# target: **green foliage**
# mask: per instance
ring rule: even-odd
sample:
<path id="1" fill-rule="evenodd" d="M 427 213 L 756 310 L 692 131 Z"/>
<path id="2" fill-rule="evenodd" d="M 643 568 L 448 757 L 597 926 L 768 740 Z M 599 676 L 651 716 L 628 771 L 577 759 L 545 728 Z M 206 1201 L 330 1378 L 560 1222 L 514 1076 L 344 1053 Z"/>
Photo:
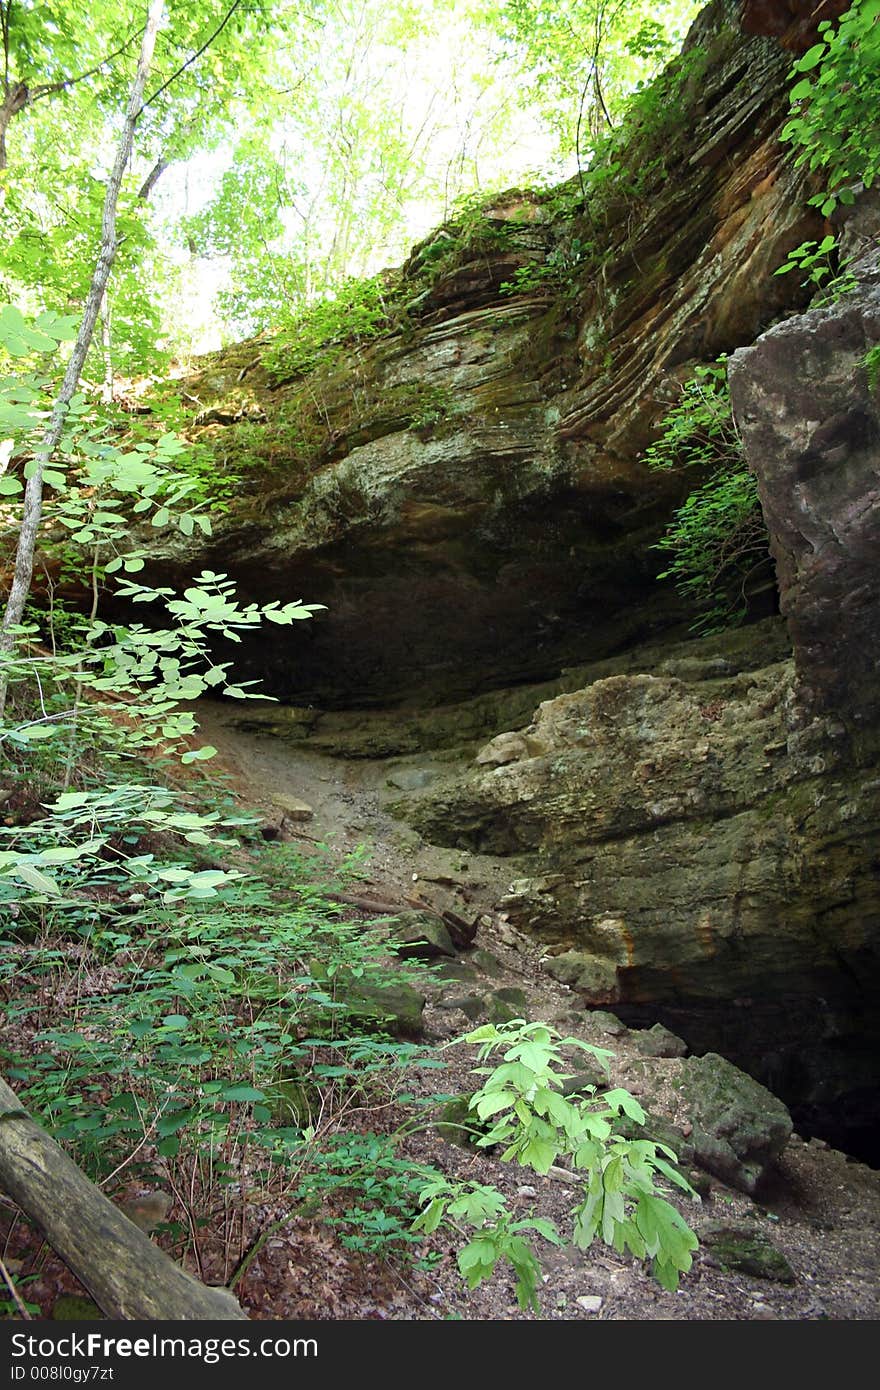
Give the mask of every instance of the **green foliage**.
<path id="1" fill-rule="evenodd" d="M 308 619 L 318 606 L 299 603 L 240 604 L 227 576 L 206 571 L 180 595 L 119 576 L 116 588 L 131 603 L 164 605 L 168 626 L 112 625 L 97 617 L 50 616 L 51 651 L 38 644 L 35 624 L 19 627 L 0 661 L 6 704 L 0 735 L 4 791 L 28 812 L 0 828 L 0 990 L 17 1049 L 4 1055 L 24 1099 L 93 1174 L 106 1177 L 122 1168 L 175 1182 L 204 1162 L 214 1183 L 240 1194 L 243 1181 L 266 1184 L 306 1172 L 316 1146 L 308 1112 L 280 1116 L 272 1102 L 284 1080 L 303 1066 L 313 1085 L 352 1092 L 412 1062 L 412 1047 L 361 1034 L 349 982 L 381 990 L 390 973 L 377 940 L 351 924 L 276 851 L 270 880 L 244 878 L 238 832 L 254 830 L 252 819 L 205 805 L 198 791 L 182 792 L 141 780 L 145 757 L 182 749 L 182 763 L 199 763 L 215 754 L 212 747 L 189 745 L 197 726 L 187 704 L 209 689 L 234 698 L 254 698 L 250 682 L 238 683 L 214 652 L 219 641 L 239 642 L 242 631 Z M 173 471 L 184 446 L 173 434 L 120 447 L 83 394 L 74 400 L 60 458 L 48 469 L 50 536 L 68 534 L 60 552 L 75 580 L 86 572 L 97 600 L 104 574 L 142 569 L 144 557 L 127 542 L 131 516 L 142 516 L 155 528 L 176 523 L 185 536 L 211 527 L 204 512 L 179 509 L 196 485 Z M 4 345 L 21 369 L 0 382 L 0 419 L 19 436 L 8 441 L 2 462 L 22 464 L 52 392 L 46 361 L 68 327 L 46 314 L 34 325 L 13 310 L 0 317 Z M 356 1204 L 339 1217 L 354 1248 L 381 1251 L 415 1243 L 407 1228 L 416 1204 L 398 1208 L 406 1193 L 407 1166 L 389 1156 L 378 1177 L 359 1170 Z M 329 1192 L 352 1182 L 345 1157 L 315 1163 Z M 13 508 L 22 484 L 11 474 L 5 507 Z M 52 788 L 40 807 L 33 804 L 40 781 Z M 333 1110 L 326 1093 L 319 1098 L 320 1114 Z"/>
<path id="2" fill-rule="evenodd" d="M 651 468 L 667 470 L 687 466 L 715 469 L 741 457 L 741 447 L 731 412 L 725 358 L 714 364 L 697 367 L 692 377 L 683 384 L 679 399 L 664 416 L 659 437 L 644 453 L 644 460 Z"/>
<path id="3" fill-rule="evenodd" d="M 638 85 L 648 83 L 672 56 L 699 6 L 683 0 L 660 0 L 649 15 L 640 5 L 608 5 L 599 0 L 564 0 L 550 7 L 540 0 L 511 0 L 492 6 L 491 17 L 507 44 L 507 62 L 518 66 L 520 81 L 554 130 L 564 159 L 576 153 L 583 168 L 590 164 L 589 153 L 608 129 L 616 126 L 628 96 Z"/>
<path id="4" fill-rule="evenodd" d="M 427 433 L 447 419 L 454 409 L 453 395 L 448 388 L 440 384 L 423 381 L 406 383 L 386 394 L 378 404 L 378 409 L 386 419 L 390 414 L 402 416 L 407 422 L 408 427 L 420 433 Z"/>
<path id="5" fill-rule="evenodd" d="M 506 1260 L 511 1264 L 516 1275 L 516 1290 L 519 1307 L 541 1314 L 538 1293 L 541 1276 L 541 1266 L 524 1235 L 533 1231 L 557 1246 L 563 1245 L 553 1223 L 541 1218 L 514 1219 L 503 1196 L 496 1189 L 473 1181 L 453 1183 L 444 1178 L 436 1178 L 423 1186 L 420 1195 L 424 1209 L 413 1225 L 414 1230 L 431 1234 L 445 1223 L 457 1228 L 463 1227 L 477 1232 L 460 1251 L 458 1257 L 459 1270 L 471 1290 L 493 1274 L 499 1261 Z"/>
<path id="6" fill-rule="evenodd" d="M 144 548 L 131 545 L 132 516 L 142 516 L 153 527 L 175 526 L 186 536 L 198 529 L 210 535 L 206 489 L 181 469 L 189 448 L 175 432 L 167 431 L 157 438 L 139 439 L 119 408 L 98 401 L 87 391 L 78 391 L 70 402 L 59 446 L 42 475 L 48 492 L 43 499 L 41 543 L 47 560 L 57 560 L 62 577 L 89 569 L 92 583 L 117 570 L 134 573 L 143 568 Z M 57 383 L 57 367 L 50 357 L 61 342 L 76 336 L 72 318 L 45 312 L 31 321 L 11 304 L 0 309 L 0 369 L 9 364 L 0 377 L 0 436 L 8 431 L 11 437 L 0 441 L 0 498 L 17 498 L 35 469 L 33 459 L 51 411 Z M 17 531 L 18 516 L 0 501 L 0 522 Z"/>
<path id="7" fill-rule="evenodd" d="M 134 854 L 128 847 L 157 834 L 179 835 L 184 844 L 211 846 L 221 851 L 236 844 L 236 840 L 217 836 L 215 831 L 242 824 L 239 819 L 222 818 L 218 813 L 199 814 L 189 809 L 180 795 L 161 787 L 129 783 L 94 791 L 64 792 L 44 808 L 50 813 L 21 827 L 0 827 L 0 853 L 0 903 L 21 904 L 23 899 L 38 903 L 75 904 L 92 893 L 95 876 L 102 877 L 112 863 L 116 879 L 130 902 L 141 902 L 146 889 L 158 889 L 164 902 L 211 897 L 223 886 L 242 876 L 236 871 L 194 868 L 176 863 L 162 862 L 154 853 Z"/>
<path id="8" fill-rule="evenodd" d="M 40 1317 L 42 1311 L 38 1303 L 27 1302 L 27 1285 L 39 1281 L 39 1274 L 35 1273 L 22 1277 L 16 1273 L 12 1273 L 7 1269 L 6 1278 L 11 1281 L 16 1297 L 0 1298 L 0 1319 L 18 1320 L 22 1315 L 22 1308 L 29 1317 Z"/>
<path id="9" fill-rule="evenodd" d="M 809 200 L 827 217 L 839 204 L 853 204 L 858 184 L 870 189 L 880 171 L 880 107 L 877 96 L 880 85 L 880 0 L 856 0 L 837 21 L 824 20 L 818 25 L 819 39 L 792 67 L 791 116 L 780 136 L 797 148 L 796 163 L 822 174 L 823 189 Z"/>
<path id="10" fill-rule="evenodd" d="M 254 132 L 242 139 L 236 146 L 231 167 L 221 176 L 214 198 L 201 212 L 183 220 L 180 231 L 191 251 L 208 259 L 224 257 L 235 266 L 230 285 L 217 290 L 217 308 L 224 319 L 237 330 L 246 332 L 276 321 L 280 313 L 306 301 L 303 273 L 292 255 L 284 255 L 280 245 L 284 230 L 283 209 L 302 189 L 290 187 L 289 179 L 272 153 Z"/>
<path id="11" fill-rule="evenodd" d="M 731 411 L 724 358 L 717 365 L 699 367 L 683 387 L 680 398 L 661 421 L 659 437 L 642 456 L 653 469 L 695 468 L 708 475 L 677 510 L 668 531 L 656 548 L 672 556 L 670 566 L 658 577 L 673 579 L 680 591 L 701 610 L 694 630 L 711 633 L 741 622 L 747 614 L 749 585 L 769 564 L 768 542 L 754 476 L 748 471 Z"/>
<path id="12" fill-rule="evenodd" d="M 406 1257 L 421 1240 L 413 1225 L 419 1209 L 425 1181 L 425 1170 L 397 1155 L 394 1136 L 351 1133 L 334 1137 L 312 1154 L 308 1171 L 296 1189 L 296 1195 L 307 1211 L 318 1201 L 331 1203 L 331 1209 L 324 1214 L 324 1222 L 338 1230 L 341 1244 L 347 1249 L 360 1254 Z"/>
<path id="13" fill-rule="evenodd" d="M 501 283 L 500 294 L 509 295 L 534 292 L 545 287 L 571 287 L 577 283 L 578 272 L 594 252 L 594 243 L 577 236 L 569 236 L 551 250 L 545 261 L 520 267 L 515 273 L 512 281 Z"/>
<path id="14" fill-rule="evenodd" d="M 812 240 L 802 243 L 791 251 L 786 262 L 773 273 L 779 276 L 797 270 L 806 276 L 801 283 L 805 286 L 813 285 L 818 292 L 815 303 L 820 306 L 832 303 L 856 288 L 856 281 L 851 272 L 844 267 L 835 268 L 840 254 L 836 236 L 829 234 L 819 242 Z"/>
<path id="15" fill-rule="evenodd" d="M 326 369 L 340 354 L 342 348 L 357 348 L 377 336 L 388 323 L 388 308 L 385 289 L 380 276 L 372 280 L 347 282 L 334 296 L 318 301 L 296 318 L 291 326 L 279 335 L 263 358 L 263 364 L 273 381 L 278 384 L 304 374 L 320 365 Z"/>
<path id="16" fill-rule="evenodd" d="M 91 616 L 67 627 L 72 649 L 59 651 L 53 631 L 51 653 L 34 646 L 35 625 L 20 627 L 15 644 L 0 654 L 3 691 L 16 686 L 38 691 L 40 711 L 4 721 L 0 742 L 8 750 L 24 751 L 36 742 L 64 742 L 68 771 L 84 745 L 102 743 L 105 756 L 130 755 L 136 750 L 179 743 L 196 731 L 194 716 L 180 707 L 209 690 L 243 699 L 253 692 L 229 676 L 230 662 L 218 662 L 212 653 L 219 638 L 238 644 L 241 632 L 268 622 L 281 626 L 309 618 L 322 606 L 295 602 L 240 605 L 228 577 L 207 570 L 179 597 L 169 588 L 153 589 L 130 578 L 144 567 L 146 546 L 130 546 L 132 517 L 142 517 L 153 529 L 175 524 L 185 536 L 212 531 L 197 482 L 176 470 L 187 446 L 173 433 L 121 447 L 116 441 L 119 417 L 98 409 L 80 392 L 71 402 L 60 447 L 42 476 L 52 495 L 43 507 L 44 554 L 59 560 L 62 577 L 86 575 L 94 596 Z M 32 324 L 12 305 L 0 310 L 0 348 L 18 363 L 18 371 L 0 377 L 0 430 L 14 430 L 14 436 L 0 443 L 0 492 L 11 532 L 18 525 L 14 501 L 24 488 L 9 466 L 15 459 L 27 479 L 35 467 L 31 455 L 50 409 L 53 387 L 48 358 L 59 342 L 72 334 L 70 322 L 44 313 Z M 114 573 L 118 595 L 136 604 L 164 603 L 172 625 L 163 627 L 109 625 L 97 616 L 99 582 Z M 210 757 L 210 749 L 184 749 L 184 762 Z M 100 697 L 99 704 L 81 699 L 85 690 Z"/>
<path id="17" fill-rule="evenodd" d="M 30 1036 L 30 1053 L 12 1058 L 9 1073 L 20 1083 L 23 1100 L 47 1121 L 59 1138 L 75 1143 L 78 1156 L 95 1174 L 105 1174 L 149 1141 L 161 1161 L 209 1153 L 233 1183 L 236 1169 L 223 1166 L 235 1146 L 254 1149 L 259 1163 L 289 1165 L 315 1138 L 306 1116 L 274 1118 L 270 1099 L 279 1079 L 306 1069 L 312 1086 L 364 1085 L 364 1078 L 411 1061 L 414 1048 L 354 1036 L 346 1004 L 312 974 L 311 961 L 319 956 L 334 976 L 346 969 L 380 983 L 388 975 L 373 938 L 340 918 L 340 910 L 302 877 L 302 866 L 288 860 L 286 876 L 271 887 L 258 877 L 201 871 L 214 884 L 213 902 L 182 894 L 175 905 L 160 906 L 131 891 L 124 864 L 110 857 L 91 865 L 89 892 L 44 905 L 40 914 L 41 950 L 24 948 L 31 913 L 7 911 L 6 948 L 0 962 L 0 983 L 10 1024 Z M 381 1183 L 364 1186 L 371 1156 L 362 1152 L 356 1177 L 347 1182 L 378 1207 L 387 1194 Z M 164 822 L 130 810 L 124 825 L 129 838 L 152 832 Z M 350 1161 L 327 1156 L 310 1191 L 332 1187 L 327 1171 L 348 1172 Z M 58 985 L 72 967 L 89 988 L 53 999 Z M 386 1154 L 387 1184 L 392 1190 L 403 1172 Z M 184 858 L 179 877 L 198 877 Z M 346 1041 L 359 1044 L 363 1055 L 346 1052 Z M 327 1062 L 315 1062 L 315 1049 L 325 1049 Z M 130 788 L 144 803 L 144 788 Z"/>
<path id="18" fill-rule="evenodd" d="M 473 1139 L 476 1147 L 506 1146 L 501 1156 L 545 1175 L 558 1162 L 570 1164 L 573 1186 L 583 1173 L 582 1198 L 572 1210 L 572 1240 L 586 1250 L 597 1236 L 620 1253 L 628 1250 L 638 1259 L 650 1259 L 653 1274 L 666 1289 L 675 1290 L 681 1273 L 688 1271 L 697 1240 L 675 1208 L 661 1196 L 655 1181 L 660 1176 L 695 1198 L 692 1188 L 676 1167 L 676 1155 L 665 1145 L 646 1139 L 633 1141 L 614 1131 L 622 1114 L 641 1126 L 647 1117 L 636 1099 L 619 1087 L 600 1092 L 593 1084 L 582 1086 L 580 1094 L 566 1097 L 562 1089 L 573 1074 L 566 1069 L 561 1048 L 584 1051 L 606 1071 L 611 1053 L 574 1038 L 563 1038 L 548 1025 L 515 1020 L 507 1024 L 482 1026 L 457 1041 L 479 1045 L 482 1061 L 500 1052 L 503 1061 L 477 1071 L 487 1079 L 468 1104 L 478 1121 L 492 1124 Z M 414 1227 L 430 1234 L 444 1221 L 463 1224 L 477 1232 L 458 1254 L 459 1268 L 471 1289 L 491 1275 L 499 1259 L 509 1259 L 516 1273 L 519 1306 L 540 1312 L 537 1293 L 541 1268 L 522 1235 L 531 1229 L 557 1245 L 563 1244 L 554 1225 L 536 1218 L 514 1222 L 502 1196 L 493 1188 L 434 1179 L 421 1193 L 425 1208 Z"/>
<path id="19" fill-rule="evenodd" d="M 0 734 L 0 745 L 26 750 L 34 741 L 63 743 L 71 750 L 76 742 L 102 740 L 105 757 L 125 757 L 152 747 L 179 748 L 184 763 L 212 756 L 206 748 L 190 749 L 185 742 L 198 728 L 193 714 L 181 706 L 210 691 L 233 698 L 272 698 L 253 691 L 254 682 L 237 682 L 230 674 L 231 662 L 217 661 L 213 653 L 218 638 L 239 643 L 239 632 L 258 628 L 263 620 L 282 626 L 310 618 L 322 606 L 296 602 L 241 605 L 235 597 L 234 586 L 225 575 L 207 571 L 178 598 L 171 589 L 154 589 L 123 578 L 118 581 L 117 593 L 135 603 L 163 601 L 173 625 L 164 627 L 110 625 L 99 618 L 84 620 L 75 632 L 77 643 L 71 651 L 47 653 L 30 645 L 34 626 L 18 630 L 19 646 L 0 658 L 5 684 L 39 690 L 41 712 L 7 720 Z M 101 697 L 97 705 L 81 701 L 85 690 Z M 45 691 L 53 691 L 48 707 Z"/>
<path id="20" fill-rule="evenodd" d="M 880 382 L 880 343 L 867 351 L 863 363 L 866 373 L 869 391 L 876 391 Z"/>
<path id="21" fill-rule="evenodd" d="M 5 92 L 25 92 L 23 103 L 14 105 L 3 143 L 9 166 L 1 172 L 4 234 L 0 248 L 0 293 L 14 295 L 23 307 L 61 312 L 81 308 L 98 239 L 104 178 L 141 33 L 143 14 L 120 0 L 107 0 L 96 8 L 77 0 L 61 0 L 50 6 L 2 1 Z M 298 8 L 295 21 L 284 4 L 255 0 L 232 6 L 220 25 L 215 9 L 199 0 L 185 4 L 168 3 L 153 62 L 153 78 L 138 122 L 139 144 L 120 204 L 118 219 L 121 240 L 102 314 L 104 334 L 89 356 L 89 371 L 98 379 L 111 367 L 114 374 L 168 363 L 160 335 L 177 340 L 188 335 L 189 323 L 174 323 L 181 316 L 176 284 L 177 259 L 160 214 L 143 190 L 150 172 L 226 142 L 236 119 L 231 108 L 244 81 L 251 102 L 267 83 L 269 29 L 279 36 L 314 13 L 307 0 Z"/>

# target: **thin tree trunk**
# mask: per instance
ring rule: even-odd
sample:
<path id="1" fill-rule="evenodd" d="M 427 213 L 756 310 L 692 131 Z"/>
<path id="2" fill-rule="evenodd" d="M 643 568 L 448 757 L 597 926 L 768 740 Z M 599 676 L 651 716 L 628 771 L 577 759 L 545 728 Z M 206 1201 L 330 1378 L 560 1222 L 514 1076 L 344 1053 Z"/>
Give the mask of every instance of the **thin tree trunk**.
<path id="1" fill-rule="evenodd" d="M 31 585 L 37 537 L 42 511 L 43 473 L 53 456 L 61 438 L 71 399 L 75 393 L 92 339 L 117 248 L 116 211 L 122 182 L 132 151 L 135 125 L 142 106 L 143 94 L 164 7 L 164 0 L 151 0 L 136 73 L 130 91 L 123 131 L 113 168 L 108 181 L 102 220 L 102 241 L 79 331 L 45 435 L 33 458 L 31 475 L 26 484 L 21 531 L 17 549 L 13 579 L 0 633 L 0 654 L 10 650 L 14 641 L 13 629 L 20 623 Z M 5 707 L 7 681 L 0 676 L 0 717 Z"/>
<path id="2" fill-rule="evenodd" d="M 52 1247 L 87 1289 L 108 1318 L 131 1320 L 241 1320 L 247 1317 L 234 1297 L 227 1289 L 206 1287 L 171 1260 L 90 1181 L 47 1133 L 24 1111 L 14 1092 L 0 1079 L 0 1186 L 41 1230 Z"/>

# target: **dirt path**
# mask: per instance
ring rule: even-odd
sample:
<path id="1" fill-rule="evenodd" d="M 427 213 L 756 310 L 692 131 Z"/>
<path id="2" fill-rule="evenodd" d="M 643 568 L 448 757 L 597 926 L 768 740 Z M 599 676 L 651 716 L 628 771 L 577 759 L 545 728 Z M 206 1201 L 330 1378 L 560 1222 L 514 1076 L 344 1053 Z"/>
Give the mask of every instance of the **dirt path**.
<path id="1" fill-rule="evenodd" d="M 277 825 L 284 836 L 323 846 L 335 863 L 356 855 L 365 893 L 403 906 L 415 899 L 457 908 L 473 917 L 482 911 L 495 917 L 494 905 L 507 888 L 513 873 L 503 860 L 431 845 L 387 812 L 387 803 L 400 795 L 401 788 L 448 773 L 460 758 L 453 755 L 414 754 L 406 757 L 344 759 L 310 751 L 306 744 L 289 742 L 270 733 L 244 732 L 235 725 L 239 715 L 234 706 L 203 702 L 198 709 L 201 737 L 218 748 L 217 768 L 229 772 L 233 785 L 246 801 L 262 810 L 269 825 Z M 312 812 L 302 821 L 285 809 L 294 801 L 302 801 Z"/>

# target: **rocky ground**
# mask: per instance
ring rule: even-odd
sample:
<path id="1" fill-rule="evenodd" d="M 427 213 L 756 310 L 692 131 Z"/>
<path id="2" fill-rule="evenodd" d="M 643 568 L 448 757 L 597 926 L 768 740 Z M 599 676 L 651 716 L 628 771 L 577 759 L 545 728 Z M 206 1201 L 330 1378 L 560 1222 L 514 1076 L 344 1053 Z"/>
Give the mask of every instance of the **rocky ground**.
<path id="1" fill-rule="evenodd" d="M 440 956 L 442 978 L 430 987 L 424 1018 L 427 1038 L 439 1046 L 489 1017 L 499 1021 L 516 1013 L 550 1022 L 563 1033 L 614 1051 L 613 1078 L 641 1097 L 650 1113 L 662 1117 L 703 1197 L 680 1207 L 702 1241 L 691 1270 L 676 1293 L 667 1293 L 647 1277 L 640 1264 L 597 1245 L 587 1252 L 544 1246 L 542 1317 L 556 1319 L 871 1319 L 880 1315 L 880 1174 L 820 1142 L 791 1135 L 750 1196 L 746 1161 L 726 1167 L 710 1154 L 708 1173 L 699 1154 L 702 1117 L 681 1082 L 688 1068 L 703 1065 L 680 1055 L 686 1048 L 664 1030 L 629 1030 L 606 1012 L 584 1010 L 578 995 L 548 974 L 538 945 L 512 928 L 499 904 L 508 886 L 504 861 L 428 845 L 385 809 L 394 796 L 455 757 L 450 753 L 390 759 L 336 759 L 282 739 L 236 729 L 230 706 L 200 709 L 203 736 L 215 744 L 235 789 L 264 815 L 267 833 L 294 840 L 324 863 L 338 864 L 354 852 L 356 872 L 344 888 L 353 910 L 375 917 L 375 903 L 423 922 L 477 923 L 473 943 Z M 297 1220 L 261 1253 L 242 1292 L 256 1317 L 531 1319 L 516 1306 L 512 1278 L 502 1272 L 473 1293 L 465 1292 L 451 1250 L 438 1248 L 439 1262 L 430 1272 L 366 1269 L 340 1251 L 320 1222 Z M 561 1169 L 543 1178 L 492 1156 L 447 1142 L 429 1127 L 407 1141 L 413 1156 L 447 1172 L 497 1184 L 519 1215 L 531 1209 L 564 1227 L 575 1186 Z M 459 1047 L 440 1052 L 447 1070 L 425 1074 L 423 1089 L 455 1094 L 474 1090 L 472 1052 Z M 312 1260 L 317 1283 L 302 1277 Z"/>
<path id="2" fill-rule="evenodd" d="M 251 1213 L 258 1231 L 269 1229 L 235 1288 L 250 1317 L 267 1320 L 731 1320 L 865 1320 L 880 1317 L 880 1173 L 817 1140 L 791 1133 L 787 1113 L 776 1099 L 721 1059 L 688 1058 L 685 1044 L 662 1027 L 630 1029 L 604 1009 L 585 1009 L 582 996 L 547 971 L 554 963 L 536 940 L 514 929 L 504 909 L 511 868 L 503 859 L 432 846 L 387 810 L 399 794 L 456 771 L 462 755 L 454 749 L 389 757 L 351 756 L 381 742 L 378 723 L 343 717 L 323 723 L 320 744 L 287 741 L 271 729 L 241 730 L 242 706 L 201 706 L 202 736 L 220 749 L 211 774 L 260 815 L 265 834 L 296 846 L 318 882 L 336 881 L 347 911 L 365 924 L 395 916 L 394 935 L 431 936 L 438 951 L 423 1014 L 415 1023 L 443 1068 L 405 1074 L 410 1096 L 465 1095 L 475 1090 L 475 1048 L 448 1044 L 482 1021 L 525 1017 L 612 1053 L 611 1079 L 642 1099 L 652 1134 L 674 1148 L 701 1199 L 676 1201 L 701 1243 L 676 1293 L 663 1290 L 638 1262 L 596 1243 L 586 1252 L 537 1240 L 543 1275 L 540 1315 L 518 1308 L 513 1275 L 506 1268 L 469 1293 L 455 1266 L 458 1246 L 434 1235 L 417 1251 L 430 1265 L 360 1256 L 344 1248 L 325 1211 L 304 1213 L 277 1195 L 273 1209 Z M 577 1186 L 563 1167 L 541 1177 L 485 1151 L 449 1142 L 454 1130 L 437 1131 L 435 1102 L 403 1144 L 408 1156 L 456 1178 L 497 1186 L 518 1218 L 539 1215 L 567 1234 Z M 59 1260 L 1 1204 L 2 1259 L 44 1316 L 94 1317 L 87 1304 L 64 1302 L 85 1294 Z M 202 1277 L 225 1283 L 248 1246 L 243 1232 L 237 1256 L 219 1210 L 200 1235 Z M 384 1091 L 376 1105 L 364 1104 L 345 1118 L 353 1132 L 389 1132 L 412 1121 L 414 1102 Z M 350 756 L 333 756 L 325 750 L 333 742 Z M 164 1205 L 159 1220 L 175 1218 Z"/>

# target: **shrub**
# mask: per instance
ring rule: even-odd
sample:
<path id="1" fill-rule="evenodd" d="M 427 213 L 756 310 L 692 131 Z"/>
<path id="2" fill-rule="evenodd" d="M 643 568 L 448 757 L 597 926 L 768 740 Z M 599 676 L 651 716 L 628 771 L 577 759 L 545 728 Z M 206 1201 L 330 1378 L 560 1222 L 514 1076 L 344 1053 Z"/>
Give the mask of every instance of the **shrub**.
<path id="1" fill-rule="evenodd" d="M 855 202 L 854 182 L 870 189 L 880 170 L 880 0 L 856 0 L 837 21 L 822 21 L 818 26 L 819 40 L 795 63 L 790 75 L 797 80 L 791 90 L 791 116 L 780 137 L 797 147 L 796 163 L 822 173 L 823 189 L 809 200 L 827 217 L 839 205 Z"/>
<path id="2" fill-rule="evenodd" d="M 747 616 L 749 592 L 758 575 L 769 572 L 772 563 L 754 476 L 747 469 L 741 443 L 731 411 L 725 362 L 722 357 L 716 364 L 699 367 L 692 378 L 683 385 L 680 398 L 661 421 L 659 437 L 643 456 L 653 469 L 699 468 L 705 479 L 675 512 L 674 520 L 656 548 L 672 556 L 670 564 L 658 577 L 673 579 L 681 593 L 696 604 L 700 614 L 693 628 L 706 634 L 739 624 Z"/>
<path id="3" fill-rule="evenodd" d="M 560 1047 L 582 1050 L 606 1068 L 611 1053 L 574 1038 L 563 1038 L 550 1026 L 518 1019 L 499 1026 L 485 1025 L 457 1041 L 479 1044 L 481 1060 L 501 1052 L 503 1061 L 478 1071 L 487 1079 L 468 1104 L 478 1122 L 492 1121 L 488 1131 L 475 1134 L 474 1147 L 506 1146 L 501 1156 L 544 1174 L 560 1161 L 569 1165 L 574 1185 L 582 1174 L 581 1196 L 572 1211 L 572 1241 L 584 1250 L 599 1236 L 622 1255 L 628 1249 L 637 1259 L 649 1259 L 654 1276 L 669 1291 L 677 1288 L 680 1274 L 689 1270 L 697 1239 L 677 1210 L 662 1196 L 655 1179 L 664 1178 L 698 1201 L 696 1194 L 676 1167 L 676 1154 L 664 1145 L 649 1139 L 632 1140 L 614 1129 L 622 1114 L 642 1126 L 647 1117 L 636 1099 L 620 1087 L 599 1092 L 593 1084 L 584 1084 L 580 1094 L 564 1096 L 563 1085 L 572 1075 L 566 1071 Z M 558 1246 L 563 1243 L 553 1223 L 537 1217 L 515 1220 L 498 1190 L 474 1182 L 454 1183 L 438 1176 L 423 1189 L 424 1210 L 414 1225 L 429 1234 L 443 1222 L 462 1223 L 476 1232 L 458 1254 L 459 1269 L 471 1289 L 492 1274 L 499 1260 L 508 1259 L 516 1273 L 519 1306 L 539 1312 L 540 1265 L 525 1237 L 533 1231 Z"/>

